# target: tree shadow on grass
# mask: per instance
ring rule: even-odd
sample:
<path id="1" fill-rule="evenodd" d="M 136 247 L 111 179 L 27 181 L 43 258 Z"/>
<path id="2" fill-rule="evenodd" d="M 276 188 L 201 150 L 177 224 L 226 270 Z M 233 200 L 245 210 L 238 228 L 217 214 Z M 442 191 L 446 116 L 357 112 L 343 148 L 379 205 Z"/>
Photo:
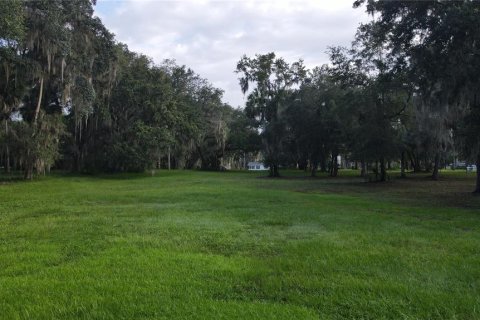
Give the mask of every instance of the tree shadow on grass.
<path id="1" fill-rule="evenodd" d="M 2 185 L 11 183 L 15 182 L 24 181 L 24 177 L 23 172 L 16 172 L 6 173 L 2 172 L 1 174 L 0 172 L 0 185 Z"/>
<path id="2" fill-rule="evenodd" d="M 435 181 L 430 178 L 430 174 L 426 173 L 411 173 L 407 174 L 407 178 L 400 178 L 400 174 L 391 174 L 391 180 L 384 182 L 367 182 L 361 178 L 348 176 L 332 178 L 324 177 L 319 178 L 301 177 L 294 177 L 286 178 L 292 181 L 304 181 L 304 183 L 296 184 L 293 191 L 305 193 L 338 194 L 363 197 L 382 202 L 387 201 L 415 206 L 441 207 L 471 209 L 480 209 L 480 196 L 473 193 L 475 181 L 473 176 L 462 173 L 453 173 L 441 174 L 439 180 Z"/>

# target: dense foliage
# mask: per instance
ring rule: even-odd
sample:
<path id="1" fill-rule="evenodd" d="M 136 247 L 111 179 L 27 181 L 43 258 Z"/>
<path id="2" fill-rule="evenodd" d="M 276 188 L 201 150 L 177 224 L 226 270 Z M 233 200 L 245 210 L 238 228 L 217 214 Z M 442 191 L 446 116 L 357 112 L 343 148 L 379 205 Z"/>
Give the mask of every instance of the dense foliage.
<path id="1" fill-rule="evenodd" d="M 400 167 L 403 178 L 407 169 L 431 172 L 433 180 L 438 180 L 439 169 L 450 164 L 454 169 L 460 159 L 465 160 L 462 165 L 475 163 L 480 169 L 480 76 L 480 1 L 391 1 L 359 0 L 354 2 L 354 7 L 365 7 L 372 16 L 371 21 L 359 27 L 351 48 L 330 48 L 330 63 L 305 74 L 300 72 L 302 61 L 290 65 L 272 53 L 251 58 L 243 57 L 236 68 L 241 75 L 240 84 L 242 92 L 248 92 L 250 82 L 255 85 L 248 95 L 247 114 L 261 125 L 265 158 L 274 168 L 282 165 L 310 169 L 315 176 L 317 168 L 336 176 L 340 158 L 344 167 L 361 165 L 363 175 L 382 181 L 388 180 L 387 168 L 394 166 Z M 476 192 L 480 192 L 480 174 L 478 170 Z M 271 170 L 271 176 L 278 176 L 277 170 Z"/>
<path id="2" fill-rule="evenodd" d="M 0 20 L 0 89 L 2 132 L 0 136 L 2 151 L 2 163 L 8 172 L 12 167 L 24 170 L 26 178 L 47 172 L 52 166 L 79 171 L 140 171 L 154 167 L 219 169 L 225 152 L 229 123 L 235 110 L 222 102 L 222 91 L 216 88 L 189 69 L 169 61 L 157 66 L 146 56 L 132 52 L 124 45 L 115 41 L 114 37 L 93 14 L 93 3 L 88 0 L 75 1 L 63 0 L 23 1 L 1 1 Z M 237 145 L 233 151 L 244 149 L 245 145 Z"/>

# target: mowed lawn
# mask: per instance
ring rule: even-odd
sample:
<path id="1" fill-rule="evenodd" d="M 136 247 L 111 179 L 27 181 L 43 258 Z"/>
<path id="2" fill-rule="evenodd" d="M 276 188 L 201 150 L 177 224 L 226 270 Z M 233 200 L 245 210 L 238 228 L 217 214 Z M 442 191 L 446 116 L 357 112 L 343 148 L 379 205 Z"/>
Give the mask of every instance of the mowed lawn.
<path id="1" fill-rule="evenodd" d="M 289 177 L 281 179 L 258 178 L 259 173 L 160 171 L 154 175 L 116 175 L 99 177 L 56 175 L 31 182 L 11 182 L 0 185 L 0 319 L 480 319 L 480 199 L 469 193 L 474 187 L 473 175 L 444 173 L 441 181 L 433 182 L 420 175 L 384 183 L 364 183 L 350 172 L 343 171 L 338 179 L 301 177 L 302 173 L 288 173 Z"/>

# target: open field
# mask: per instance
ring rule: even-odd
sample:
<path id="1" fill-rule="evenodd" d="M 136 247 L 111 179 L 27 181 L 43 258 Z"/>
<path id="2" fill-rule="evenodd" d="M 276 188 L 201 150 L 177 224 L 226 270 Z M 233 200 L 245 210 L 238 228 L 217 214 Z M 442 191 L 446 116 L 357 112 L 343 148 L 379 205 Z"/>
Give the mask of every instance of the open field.
<path id="1" fill-rule="evenodd" d="M 257 177 L 259 173 L 216 173 L 181 171 L 168 172 L 160 171 L 153 177 L 145 175 L 119 175 L 98 177 L 58 175 L 31 182 L 10 182 L 0 185 L 0 319 L 392 319 L 480 319 L 480 198 L 472 195 L 474 178 L 463 173 L 444 173 L 441 181 L 434 182 L 420 176 L 384 183 L 363 183 L 350 172 L 342 172 L 338 179 L 301 177 L 301 173 L 290 172 L 287 178 L 273 180 Z"/>

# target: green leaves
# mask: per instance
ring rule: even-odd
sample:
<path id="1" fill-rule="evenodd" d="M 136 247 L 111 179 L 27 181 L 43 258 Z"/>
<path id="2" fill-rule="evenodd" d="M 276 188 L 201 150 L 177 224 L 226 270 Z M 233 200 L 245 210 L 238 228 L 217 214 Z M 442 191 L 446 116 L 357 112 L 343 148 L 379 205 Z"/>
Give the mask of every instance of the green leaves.
<path id="1" fill-rule="evenodd" d="M 277 58 L 273 52 L 265 54 L 258 54 L 253 58 L 243 56 L 237 65 L 236 73 L 242 74 L 239 80 L 241 89 L 244 94 L 248 92 L 250 85 L 254 86 L 248 96 L 245 110 L 248 117 L 257 121 L 258 126 L 262 128 L 262 133 L 264 144 L 264 156 L 268 164 L 271 168 L 271 176 L 278 176 L 278 167 L 283 156 L 283 141 L 286 137 L 286 130 L 284 120 L 281 115 L 286 106 L 286 101 L 292 88 L 302 82 L 306 75 L 306 71 L 302 59 L 289 65 L 283 58 Z"/>
<path id="2" fill-rule="evenodd" d="M 22 1 L 18 0 L 8 0 L 0 2 L 0 47 L 4 46 L 4 41 L 8 43 L 9 41 L 13 41 L 17 42 L 23 39 L 25 32 L 25 14 L 23 6 Z"/>
<path id="3" fill-rule="evenodd" d="M 238 62 L 236 72 L 242 75 L 239 79 L 241 89 L 244 94 L 248 92 L 250 84 L 255 87 L 248 96 L 247 101 L 248 114 L 253 118 L 258 117 L 261 124 L 267 123 L 277 118 L 278 106 L 286 96 L 287 91 L 295 85 L 299 84 L 306 77 L 306 71 L 302 60 L 295 62 L 290 66 L 283 58 L 276 58 L 274 53 L 263 54 L 265 55 L 257 54 L 254 59 L 245 56 Z"/>

